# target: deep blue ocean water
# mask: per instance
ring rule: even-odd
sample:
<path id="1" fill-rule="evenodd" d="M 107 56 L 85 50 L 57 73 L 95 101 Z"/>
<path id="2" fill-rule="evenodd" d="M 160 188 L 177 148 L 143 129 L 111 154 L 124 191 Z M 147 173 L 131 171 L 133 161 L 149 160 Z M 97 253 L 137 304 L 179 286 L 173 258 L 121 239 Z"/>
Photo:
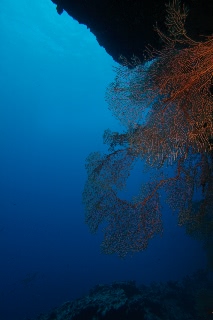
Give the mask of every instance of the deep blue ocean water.
<path id="1" fill-rule="evenodd" d="M 164 236 L 153 239 L 147 250 L 122 260 L 117 257 L 102 254 L 99 248 L 103 234 L 91 235 L 84 221 L 84 208 L 82 204 L 82 193 L 86 179 L 85 160 L 89 153 L 95 151 L 106 151 L 101 139 L 105 129 L 123 130 L 117 120 L 111 115 L 104 98 L 107 85 L 113 80 L 114 74 L 112 68 L 115 64 L 112 59 L 98 43 L 89 29 L 70 18 L 65 12 L 59 17 L 51 0 L 40 1 L 24 0 L 1 0 L 0 21 L 0 200 L 0 320 L 23 320 L 48 311 L 64 302 L 87 293 L 90 288 L 97 284 L 123 280 L 134 280 L 138 283 L 148 284 L 154 281 L 177 280 L 205 266 L 206 260 L 200 243 L 186 236 L 183 230 L 176 226 L 177 218 L 165 204 L 163 213 L 164 225 Z M 132 190 L 139 182 L 136 174 L 132 182 Z"/>

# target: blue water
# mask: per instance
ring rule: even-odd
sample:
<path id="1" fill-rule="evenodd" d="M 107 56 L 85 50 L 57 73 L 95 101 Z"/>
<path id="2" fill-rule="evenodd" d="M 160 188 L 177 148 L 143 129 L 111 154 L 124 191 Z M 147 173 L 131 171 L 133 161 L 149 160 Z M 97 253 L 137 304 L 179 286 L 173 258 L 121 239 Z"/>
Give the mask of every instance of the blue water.
<path id="1" fill-rule="evenodd" d="M 122 130 L 117 120 L 113 118 L 104 99 L 106 87 L 113 80 L 114 74 L 112 68 L 115 64 L 112 59 L 98 43 L 89 29 L 75 21 L 64 12 L 60 17 L 51 1 L 13 0 L 1 0 L 0 21 L 0 181 L 0 320 L 26 319 L 48 311 L 66 301 L 83 295 L 96 284 L 122 280 L 134 280 L 138 283 L 146 283 L 179 279 L 205 265 L 205 257 L 200 244 L 185 235 L 183 230 L 176 226 L 177 217 L 164 205 L 165 232 L 163 237 L 157 237 L 152 240 L 148 249 L 124 260 L 114 256 L 103 255 L 100 250 L 102 234 L 91 235 L 87 226 L 84 222 L 84 208 L 82 204 L 82 193 L 86 178 L 85 159 L 91 151 L 105 151 L 102 141 L 102 135 L 105 129 Z M 131 185 L 138 185 L 137 176 Z"/>

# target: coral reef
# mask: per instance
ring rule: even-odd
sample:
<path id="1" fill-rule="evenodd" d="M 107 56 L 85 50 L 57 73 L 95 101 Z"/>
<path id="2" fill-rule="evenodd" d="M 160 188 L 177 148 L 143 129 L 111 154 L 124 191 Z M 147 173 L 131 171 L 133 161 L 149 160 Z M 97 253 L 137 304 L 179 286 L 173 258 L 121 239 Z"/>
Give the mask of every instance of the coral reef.
<path id="1" fill-rule="evenodd" d="M 99 226 L 104 222 L 104 239 L 102 245 L 103 251 L 108 254 L 115 253 L 122 257 L 130 253 L 141 251 L 147 248 L 149 240 L 163 231 L 162 218 L 162 203 L 160 199 L 162 192 L 166 191 L 167 201 L 173 211 L 178 212 L 178 225 L 187 228 L 188 234 L 197 235 L 194 229 L 202 231 L 202 238 L 205 242 L 205 248 L 212 250 L 212 237 L 208 244 L 205 240 L 213 229 L 202 227 L 212 221 L 213 195 L 213 100 L 212 91 L 213 53 L 213 36 L 203 37 L 202 41 L 196 41 L 188 36 L 186 31 L 187 11 L 184 5 L 178 0 L 174 0 L 166 5 L 167 15 L 165 23 L 168 29 L 166 34 L 156 27 L 157 32 L 164 43 L 163 50 L 148 50 L 148 56 L 147 63 L 141 63 L 140 59 L 134 57 L 131 63 L 124 57 L 122 65 L 115 68 L 116 74 L 114 82 L 108 88 L 106 98 L 110 109 L 114 115 L 125 127 L 125 133 L 105 131 L 104 140 L 109 146 L 109 154 L 92 153 L 87 159 L 86 167 L 88 176 L 83 195 L 83 201 L 85 205 L 86 222 L 92 232 L 96 232 Z M 133 167 L 138 159 L 142 161 L 141 172 L 145 164 L 150 170 L 150 181 L 145 184 L 141 178 L 141 189 L 138 195 L 127 201 L 120 197 L 120 190 L 124 190 L 129 176 Z M 201 200 L 201 204 L 194 210 L 194 202 L 198 193 Z M 212 259 L 208 249 L 208 259 Z"/>
<path id="2" fill-rule="evenodd" d="M 98 285 L 91 290 L 89 294 L 72 302 L 66 302 L 60 307 L 53 310 L 48 315 L 40 315 L 36 320 L 116 320 L 120 319 L 125 320 L 202 320 L 209 320 L 213 318 L 213 283 L 208 274 L 203 271 L 199 271 L 191 277 L 184 278 L 182 282 L 153 283 L 149 286 L 142 285 L 137 287 L 134 282 L 116 282 L 109 285 Z"/>

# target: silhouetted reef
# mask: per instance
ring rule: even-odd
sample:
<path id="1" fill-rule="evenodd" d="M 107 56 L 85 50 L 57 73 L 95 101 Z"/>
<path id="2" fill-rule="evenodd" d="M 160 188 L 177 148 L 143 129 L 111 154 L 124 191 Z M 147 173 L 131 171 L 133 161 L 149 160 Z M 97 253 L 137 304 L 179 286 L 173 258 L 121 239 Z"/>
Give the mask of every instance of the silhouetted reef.
<path id="1" fill-rule="evenodd" d="M 115 282 L 110 285 L 98 285 L 91 290 L 88 295 L 74 301 L 65 303 L 60 307 L 53 310 L 47 315 L 42 314 L 35 320 L 206 320 L 213 319 L 213 281 L 207 273 L 203 271 L 199 271 L 191 277 L 184 278 L 181 282 L 175 281 L 170 281 L 166 283 L 154 283 L 149 286 L 144 285 L 138 286 L 133 282 Z"/>
<path id="2" fill-rule="evenodd" d="M 154 31 L 154 27 L 157 23 L 161 30 L 165 33 L 165 24 L 166 8 L 165 4 L 169 2 L 168 0 L 91 0 L 52 0 L 56 5 L 57 14 L 62 14 L 64 10 L 71 16 L 80 23 L 86 25 L 96 37 L 99 44 L 104 47 L 107 53 L 112 56 L 114 60 L 119 62 L 120 55 L 125 56 L 128 60 L 134 55 L 138 57 L 142 62 L 144 57 L 143 54 L 147 45 L 151 45 L 155 48 L 160 49 L 162 45 L 162 41 L 159 38 L 158 34 Z M 189 11 L 186 23 L 186 29 L 189 36 L 196 40 L 200 40 L 201 35 L 210 36 L 213 31 L 213 0 L 185 0 L 182 1 Z"/>

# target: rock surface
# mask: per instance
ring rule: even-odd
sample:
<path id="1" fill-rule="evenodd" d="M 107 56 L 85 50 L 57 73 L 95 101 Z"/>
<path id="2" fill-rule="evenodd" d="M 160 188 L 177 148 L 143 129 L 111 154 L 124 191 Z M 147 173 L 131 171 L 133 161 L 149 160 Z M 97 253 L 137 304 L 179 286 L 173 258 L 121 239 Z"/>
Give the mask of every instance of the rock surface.
<path id="1" fill-rule="evenodd" d="M 58 14 L 62 14 L 64 10 L 80 23 L 86 25 L 96 37 L 99 44 L 104 47 L 108 54 L 112 56 L 115 61 L 119 61 L 119 56 L 122 55 L 129 59 L 134 55 L 143 60 L 143 54 L 147 44 L 159 49 L 161 46 L 161 42 L 153 27 L 157 23 L 161 30 L 165 31 L 165 27 L 164 23 L 166 14 L 166 10 L 165 3 L 169 2 L 166 0 L 91 0 L 51 0 L 56 6 Z M 213 0 L 184 0 L 185 5 L 189 11 L 186 23 L 186 27 L 188 34 L 196 40 L 200 38 L 199 36 L 203 35 L 207 36 L 213 33 Z"/>
<path id="2" fill-rule="evenodd" d="M 116 282 L 110 285 L 99 285 L 92 289 L 89 294 L 72 302 L 66 302 L 60 307 L 53 310 L 47 315 L 42 314 L 35 320 L 127 320 L 189 320 L 208 320 L 212 319 L 212 312 L 213 284 L 206 272 L 200 271 L 193 276 L 185 278 L 182 282 L 155 283 L 149 286 L 142 285 L 138 287 L 132 282 Z"/>

